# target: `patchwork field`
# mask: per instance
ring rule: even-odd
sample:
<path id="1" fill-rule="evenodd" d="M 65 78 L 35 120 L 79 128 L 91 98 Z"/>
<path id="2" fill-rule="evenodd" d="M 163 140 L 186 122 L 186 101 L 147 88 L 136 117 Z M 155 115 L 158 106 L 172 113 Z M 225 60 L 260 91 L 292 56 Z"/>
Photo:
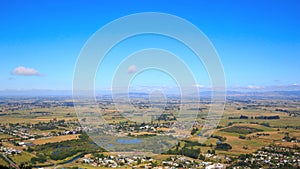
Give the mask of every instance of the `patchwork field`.
<path id="1" fill-rule="evenodd" d="M 70 135 L 56 136 L 46 138 L 42 138 L 34 140 L 28 140 L 26 141 L 31 142 L 37 145 L 40 145 L 48 143 L 52 143 L 64 141 L 69 140 L 79 139 L 79 134 L 74 134 Z"/>
<path id="2" fill-rule="evenodd" d="M 53 165 L 61 167 L 79 166 L 85 168 L 100 168 L 83 162 L 83 155 L 88 154 L 92 157 L 86 157 L 91 160 L 99 153 L 106 156 L 120 154 L 122 153 L 129 156 L 137 155 L 128 152 L 135 144 L 125 145 L 126 141 L 120 141 L 117 139 L 108 139 L 107 135 L 96 133 L 96 140 L 100 140 L 99 145 L 106 139 L 111 141 L 105 146 L 114 145 L 118 145 L 119 141 L 124 144 L 119 145 L 124 152 L 119 152 L 115 153 L 105 152 L 103 148 L 96 145 L 89 135 L 84 134 L 83 128 L 79 122 L 85 122 L 90 130 L 89 126 L 101 126 L 103 122 L 108 124 L 114 128 L 120 136 L 130 136 L 134 140 L 138 140 L 143 139 L 141 144 L 136 151 L 143 149 L 149 145 L 157 150 L 161 148 L 166 148 L 166 144 L 162 144 L 154 142 L 150 139 L 144 139 L 159 135 L 170 134 L 179 134 L 185 136 L 178 142 L 170 136 L 173 148 L 163 153 L 153 157 L 156 163 L 162 163 L 162 161 L 183 156 L 188 160 L 198 162 L 204 161 L 221 162 L 228 163 L 224 157 L 238 158 L 242 154 L 250 154 L 255 152 L 266 146 L 274 145 L 293 148 L 300 147 L 300 116 L 288 112 L 297 112 L 300 103 L 294 101 L 266 100 L 257 100 L 253 102 L 246 101 L 242 100 L 229 101 L 227 105 L 217 128 L 205 142 L 199 142 L 199 139 L 206 136 L 201 130 L 204 124 L 210 105 L 208 102 L 204 102 L 199 109 L 197 104 L 193 102 L 186 103 L 189 107 L 178 120 L 188 120 L 191 113 L 195 110 L 199 110 L 197 115 L 196 122 L 193 127 L 186 131 L 179 129 L 174 130 L 171 125 L 175 120 L 178 115 L 178 109 L 171 109 L 177 106 L 177 104 L 170 106 L 163 116 L 149 123 L 143 121 L 139 122 L 130 121 L 114 108 L 113 105 L 106 103 L 101 103 L 104 120 L 96 121 L 99 116 L 98 108 L 91 106 L 83 105 L 77 109 L 82 112 L 83 117 L 78 120 L 74 108 L 58 105 L 51 107 L 45 101 L 46 107 L 32 108 L 28 110 L 21 109 L 17 110 L 7 110 L 0 116 L 1 128 L 4 132 L 0 132 L 0 137 L 2 146 L 21 151 L 20 154 L 11 153 L 7 155 L 12 161 L 18 165 L 24 163 L 44 167 L 48 165 Z M 19 146 L 18 142 L 29 142 L 35 144 L 27 146 Z M 69 134 L 65 135 L 65 131 L 73 131 L 78 134 Z M 7 165 L 6 162 L 0 159 L 0 165 Z M 140 112 L 136 113 L 133 112 L 133 116 L 139 117 Z M 101 164 L 101 168 L 108 168 L 107 166 Z M 123 166 L 123 168 L 133 168 L 128 166 Z M 154 153 L 148 152 L 149 157 Z M 91 119 L 90 123 L 87 119 Z"/>

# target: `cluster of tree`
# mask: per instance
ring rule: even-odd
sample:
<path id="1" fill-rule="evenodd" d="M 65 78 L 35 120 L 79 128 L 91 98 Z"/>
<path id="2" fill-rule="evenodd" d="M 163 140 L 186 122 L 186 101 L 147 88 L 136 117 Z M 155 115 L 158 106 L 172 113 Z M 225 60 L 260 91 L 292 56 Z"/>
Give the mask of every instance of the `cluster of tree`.
<path id="1" fill-rule="evenodd" d="M 241 114 L 240 119 L 249 119 L 249 117 L 247 116 L 242 115 Z"/>
<path id="2" fill-rule="evenodd" d="M 276 108 L 275 111 L 283 112 L 288 113 L 289 111 L 288 110 Z"/>
<path id="3" fill-rule="evenodd" d="M 32 168 L 31 164 L 25 163 L 22 162 L 19 167 L 21 169 L 32 169 Z"/>
<path id="4" fill-rule="evenodd" d="M 267 133 L 258 133 L 255 135 L 260 136 L 269 136 L 271 134 Z"/>
<path id="5" fill-rule="evenodd" d="M 176 122 L 176 117 L 171 113 L 164 113 L 160 115 L 157 120 L 159 121 L 163 121 L 164 119 L 164 121 L 175 120 Z"/>
<path id="6" fill-rule="evenodd" d="M 238 116 L 234 117 L 236 116 L 229 116 L 228 119 L 239 119 L 239 117 Z"/>
<path id="7" fill-rule="evenodd" d="M 200 148 L 194 149 L 192 147 L 189 149 L 185 147 L 181 150 L 181 153 L 182 155 L 196 159 L 199 157 L 200 153 L 201 153 Z"/>
<path id="8" fill-rule="evenodd" d="M 201 152 L 200 148 L 198 148 L 194 149 L 195 146 L 203 145 L 201 143 L 195 142 L 188 140 L 186 140 L 182 143 L 184 144 L 182 148 L 180 148 L 180 141 L 175 147 L 175 149 L 171 149 L 166 152 L 166 154 L 171 154 L 182 155 L 196 159 L 204 159 L 206 158 L 201 156 Z"/>
<path id="9" fill-rule="evenodd" d="M 253 117 L 251 116 L 250 118 L 253 119 L 266 119 L 270 120 L 275 119 L 280 119 L 280 116 L 276 115 L 277 116 L 257 116 Z M 240 117 L 236 117 L 232 116 L 228 117 L 228 119 L 249 119 L 249 118 L 248 116 L 242 115 Z"/>
<path id="10" fill-rule="evenodd" d="M 226 140 L 228 138 L 216 135 L 211 135 L 212 138 L 215 138 L 222 142 Z"/>
<path id="11" fill-rule="evenodd" d="M 247 138 L 243 135 L 239 135 L 239 138 L 241 139 L 245 139 Z"/>
<path id="12" fill-rule="evenodd" d="M 223 128 L 223 126 L 219 125 L 218 124 L 217 129 Z"/>
<path id="13" fill-rule="evenodd" d="M 8 167 L 0 164 L 0 168 L 3 169 L 11 169 Z"/>
<path id="14" fill-rule="evenodd" d="M 84 152 L 84 148 L 74 148 L 76 149 L 61 150 L 57 153 L 52 153 L 50 156 L 51 159 L 54 160 L 62 160 L 68 157 L 70 157 L 76 155 L 77 153 Z"/>
<path id="15" fill-rule="evenodd" d="M 296 142 L 300 141 L 300 140 L 296 140 L 298 139 L 294 136 L 295 137 L 290 137 L 290 136 L 288 132 L 286 132 L 284 137 L 282 138 L 288 142 L 296 141 Z"/>
<path id="16" fill-rule="evenodd" d="M 58 126 L 65 127 L 67 127 L 67 124 L 66 124 L 64 119 L 60 120 L 57 121 Z"/>
<path id="17" fill-rule="evenodd" d="M 206 146 L 206 144 L 205 143 L 201 143 L 196 141 L 184 140 L 185 146 L 188 147 L 202 146 Z"/>
<path id="18" fill-rule="evenodd" d="M 31 127 L 41 130 L 51 130 L 56 129 L 56 125 L 55 124 L 50 122 L 48 123 L 42 122 L 40 122 L 36 124 L 31 125 L 33 126 Z"/>
<path id="19" fill-rule="evenodd" d="M 191 136 L 192 135 L 196 134 L 199 130 L 197 127 L 194 127 L 191 132 Z"/>
<path id="20" fill-rule="evenodd" d="M 227 126 L 231 126 L 237 122 L 229 122 L 227 125 Z"/>
<path id="21" fill-rule="evenodd" d="M 215 150 L 214 149 L 212 150 L 208 150 L 207 153 L 212 154 L 216 154 Z"/>
<path id="22" fill-rule="evenodd" d="M 34 162 L 38 162 L 42 163 L 46 161 L 44 160 L 49 158 L 53 160 L 62 160 L 80 153 L 88 153 L 96 151 L 103 151 L 105 150 L 101 148 L 94 144 L 91 144 L 92 140 L 90 140 L 88 136 L 84 133 L 80 135 L 78 140 L 69 140 L 60 142 L 52 143 L 47 143 L 42 145 L 38 145 L 30 150 L 32 151 L 36 151 L 43 155 L 37 156 L 36 158 L 30 159 Z"/>
<path id="23" fill-rule="evenodd" d="M 234 126 L 220 130 L 222 131 L 235 133 L 244 134 L 249 134 L 257 132 L 259 132 L 263 131 L 263 130 L 256 128 L 249 127 L 245 126 Z"/>
<path id="24" fill-rule="evenodd" d="M 31 158 L 31 162 L 32 164 L 36 164 L 38 162 L 39 163 L 43 163 L 47 161 L 46 157 L 42 155 L 39 155 L 36 157 Z"/>
<path id="25" fill-rule="evenodd" d="M 208 108 L 188 108 L 188 110 L 197 110 L 201 111 L 206 109 Z"/>
<path id="26" fill-rule="evenodd" d="M 182 149 L 178 150 L 174 149 L 176 150 L 169 150 L 165 153 L 167 154 L 171 154 L 182 155 L 196 159 L 200 158 L 201 152 L 200 148 L 194 149 L 191 147 L 192 148 L 187 148 L 185 145 Z"/>
<path id="27" fill-rule="evenodd" d="M 31 114 L 36 115 L 49 115 L 54 113 L 50 112 L 38 111 L 36 112 L 30 112 L 30 115 L 33 115 Z"/>
<path id="28" fill-rule="evenodd" d="M 279 119 L 281 118 L 277 115 L 275 116 L 256 116 L 255 119 L 271 119 L 269 120 L 274 119 Z"/>
<path id="29" fill-rule="evenodd" d="M 229 119 L 249 119 L 249 117 L 244 115 L 239 116 L 241 117 L 237 117 L 231 116 L 227 118 Z"/>
<path id="30" fill-rule="evenodd" d="M 219 143 L 216 145 L 216 149 L 220 150 L 224 150 L 227 151 L 233 148 L 232 147 L 230 144 L 226 143 Z"/>

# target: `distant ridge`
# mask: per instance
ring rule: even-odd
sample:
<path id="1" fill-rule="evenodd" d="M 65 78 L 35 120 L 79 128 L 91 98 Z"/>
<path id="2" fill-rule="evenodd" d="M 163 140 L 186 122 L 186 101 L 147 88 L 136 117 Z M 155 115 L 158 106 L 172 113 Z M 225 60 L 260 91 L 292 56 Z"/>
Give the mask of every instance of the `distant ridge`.
<path id="1" fill-rule="evenodd" d="M 0 97 L 7 96 L 22 96 L 26 97 L 26 96 L 30 97 L 37 96 L 68 96 L 72 97 L 72 90 L 0 90 Z M 277 97 L 275 96 L 295 97 L 299 97 L 300 99 L 300 90 L 284 90 L 264 91 L 257 90 L 249 91 L 243 91 L 227 90 L 226 93 L 227 96 L 270 96 Z M 142 96 L 144 97 L 149 96 L 149 93 L 143 92 L 131 92 L 127 93 L 119 93 L 120 95 L 129 96 L 133 98 L 135 97 L 137 98 Z M 111 91 L 105 90 L 99 90 L 95 92 L 96 96 L 103 95 L 111 95 Z M 212 92 L 213 91 L 206 90 L 208 91 L 200 91 L 199 93 L 200 97 L 207 96 L 211 96 Z M 171 96 L 176 94 L 172 93 L 166 93 Z"/>
<path id="2" fill-rule="evenodd" d="M 0 96 L 21 96 L 25 97 L 44 96 L 72 96 L 72 91 L 70 90 L 44 90 L 40 89 L 42 90 L 0 90 Z"/>

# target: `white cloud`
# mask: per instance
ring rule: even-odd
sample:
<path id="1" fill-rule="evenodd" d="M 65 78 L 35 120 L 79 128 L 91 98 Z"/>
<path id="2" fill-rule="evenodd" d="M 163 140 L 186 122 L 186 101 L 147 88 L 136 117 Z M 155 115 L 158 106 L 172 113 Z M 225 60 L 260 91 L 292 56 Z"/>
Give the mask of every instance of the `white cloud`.
<path id="1" fill-rule="evenodd" d="M 12 74 L 22 76 L 39 76 L 41 75 L 36 69 L 32 68 L 27 68 L 23 66 L 19 66 L 15 68 L 12 72 Z"/>
<path id="2" fill-rule="evenodd" d="M 248 85 L 247 88 L 250 89 L 261 89 L 261 87 L 260 86 Z"/>
<path id="3" fill-rule="evenodd" d="M 135 65 L 131 65 L 130 67 L 129 65 L 127 72 L 129 73 L 133 73 L 137 71 L 137 67 Z"/>
<path id="4" fill-rule="evenodd" d="M 205 88 L 205 85 L 197 84 L 195 84 L 194 87 L 199 88 Z"/>

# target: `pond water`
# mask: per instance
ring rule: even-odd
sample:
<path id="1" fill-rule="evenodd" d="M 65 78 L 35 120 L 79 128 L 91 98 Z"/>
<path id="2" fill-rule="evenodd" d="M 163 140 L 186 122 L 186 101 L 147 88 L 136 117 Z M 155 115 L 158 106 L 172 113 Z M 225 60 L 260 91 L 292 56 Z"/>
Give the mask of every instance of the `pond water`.
<path id="1" fill-rule="evenodd" d="M 142 142 L 142 140 L 140 139 L 118 139 L 117 142 L 121 144 L 137 144 Z"/>
<path id="2" fill-rule="evenodd" d="M 80 158 L 84 157 L 85 152 L 84 154 L 83 152 L 83 154 L 76 156 L 73 158 L 69 160 L 62 163 L 60 164 L 65 164 L 70 163 Z"/>
<path id="3" fill-rule="evenodd" d="M 65 151 L 71 148 L 68 146 L 59 146 L 61 147 L 56 147 L 56 149 L 53 153 L 53 154 L 57 154 L 62 151 Z"/>

